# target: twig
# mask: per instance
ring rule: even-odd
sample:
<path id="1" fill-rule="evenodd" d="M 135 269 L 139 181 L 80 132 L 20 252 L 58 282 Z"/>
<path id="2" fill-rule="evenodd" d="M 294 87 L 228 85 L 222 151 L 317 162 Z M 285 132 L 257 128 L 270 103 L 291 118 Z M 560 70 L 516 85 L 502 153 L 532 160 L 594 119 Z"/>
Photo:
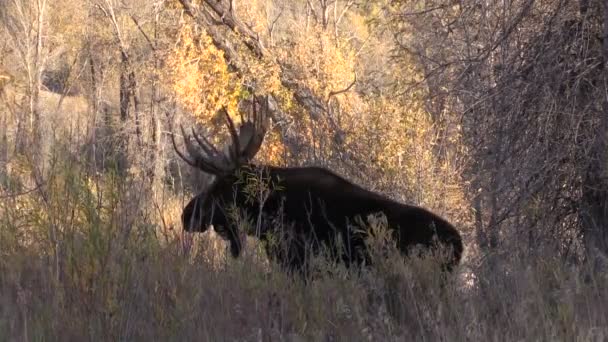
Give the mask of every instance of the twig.
<path id="1" fill-rule="evenodd" d="M 24 191 L 16 193 L 12 193 L 7 195 L 2 195 L 1 194 L 0 199 L 12 198 L 15 198 L 21 196 L 26 195 L 39 189 L 44 185 L 44 181 L 43 183 L 37 184 L 34 188 Z"/>

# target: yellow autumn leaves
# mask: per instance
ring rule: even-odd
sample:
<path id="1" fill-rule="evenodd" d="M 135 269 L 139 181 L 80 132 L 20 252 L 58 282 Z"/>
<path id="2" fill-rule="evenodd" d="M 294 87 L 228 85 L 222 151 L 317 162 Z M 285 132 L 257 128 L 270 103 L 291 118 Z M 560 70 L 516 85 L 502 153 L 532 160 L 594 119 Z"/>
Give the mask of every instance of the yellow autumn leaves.
<path id="1" fill-rule="evenodd" d="M 290 117 L 299 136 L 318 156 L 331 158 L 336 124 L 346 134 L 341 137 L 343 148 L 369 166 L 369 170 L 381 171 L 382 177 L 376 180 L 377 185 L 393 183 L 398 180 L 409 189 L 407 197 L 414 197 L 417 203 L 435 207 L 446 197 L 460 206 L 466 203 L 465 194 L 459 186 L 460 174 L 450 166 L 450 158 L 439 158 L 435 155 L 436 127 L 425 107 L 424 94 L 409 92 L 396 98 L 389 91 L 364 95 L 356 90 L 360 85 L 367 86 L 361 60 L 366 57 L 358 54 L 346 38 L 317 26 L 294 26 L 289 34 L 277 39 L 275 45 L 268 48 L 271 56 L 278 60 L 260 59 L 244 50 L 239 52 L 239 73 L 231 71 L 222 51 L 218 50 L 204 30 L 185 24 L 180 33 L 180 38 L 167 60 L 168 82 L 180 104 L 198 120 L 212 127 L 216 141 L 227 138 L 226 132 L 218 135 L 224 122 L 213 119 L 221 107 L 225 107 L 238 123 L 238 102 L 248 96 L 245 85 L 260 94 L 269 93 L 277 98 L 281 110 Z M 313 95 L 325 103 L 328 112 L 313 120 L 308 112 L 293 101 L 292 94 L 281 83 L 281 73 L 287 73 L 290 80 L 310 90 Z M 278 165 L 283 165 L 288 152 L 279 133 L 270 131 L 267 135 L 261 150 L 257 157 L 260 161 Z M 407 75 L 391 75 L 397 79 L 419 80 L 420 76 L 413 67 L 396 71 Z M 361 74 L 354 86 L 350 88 L 358 69 Z M 458 136 L 451 141 L 456 145 L 461 144 Z"/>
<path id="2" fill-rule="evenodd" d="M 224 54 L 213 45 L 210 37 L 203 32 L 194 33 L 192 26 L 184 26 L 180 33 L 180 40 L 171 53 L 167 63 L 168 75 L 172 88 L 184 109 L 199 119 L 205 121 L 209 120 L 220 108 L 225 107 L 231 112 L 235 112 L 241 90 L 241 83 L 236 74 L 230 72 L 224 58 Z"/>

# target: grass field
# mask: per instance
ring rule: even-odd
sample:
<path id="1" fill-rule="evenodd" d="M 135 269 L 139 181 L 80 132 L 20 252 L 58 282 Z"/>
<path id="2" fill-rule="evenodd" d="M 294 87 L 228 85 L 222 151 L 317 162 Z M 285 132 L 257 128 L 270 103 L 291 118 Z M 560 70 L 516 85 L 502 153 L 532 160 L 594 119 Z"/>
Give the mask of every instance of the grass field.
<path id="1" fill-rule="evenodd" d="M 482 257 L 468 257 L 447 281 L 443 279 L 431 259 L 406 261 L 394 252 L 387 258 L 376 256 L 374 266 L 362 271 L 348 270 L 320 259 L 316 261 L 318 272 L 308 284 L 284 274 L 277 266 L 268 261 L 252 239 L 243 258 L 235 260 L 225 253 L 225 244 L 209 233 L 197 236 L 183 234 L 178 223 L 183 198 L 166 191 L 145 190 L 141 180 L 121 180 L 110 175 L 90 176 L 77 166 L 59 159 L 51 162 L 50 177 L 41 187 L 17 185 L 16 176 L 4 179 L 5 188 L 0 205 L 0 341 L 61 340 L 101 340 L 318 341 L 414 341 L 521 341 L 525 340 L 604 341 L 608 338 L 608 286 L 605 272 L 593 272 L 584 265 L 568 265 L 550 250 L 500 250 Z M 26 162 L 11 167 L 12 175 L 27 174 Z M 375 251 L 380 250 L 381 238 L 370 242 Z"/>

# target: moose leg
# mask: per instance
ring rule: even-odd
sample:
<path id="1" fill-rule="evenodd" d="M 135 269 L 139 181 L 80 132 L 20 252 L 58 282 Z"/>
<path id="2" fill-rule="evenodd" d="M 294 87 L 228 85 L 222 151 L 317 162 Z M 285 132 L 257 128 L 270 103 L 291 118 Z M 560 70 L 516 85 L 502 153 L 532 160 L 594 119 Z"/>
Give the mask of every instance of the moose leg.
<path id="1" fill-rule="evenodd" d="M 226 227 L 220 234 L 223 238 L 229 242 L 230 251 L 233 258 L 239 257 L 242 249 L 242 242 L 239 235 L 237 230 L 232 227 Z"/>
<path id="2" fill-rule="evenodd" d="M 342 251 L 336 251 L 342 255 L 342 259 L 346 266 L 349 267 L 353 264 L 360 266 L 367 266 L 371 265 L 371 256 L 370 256 L 365 243 L 366 235 L 363 231 L 357 229 L 358 227 L 349 225 L 347 221 L 346 226 L 346 234 L 340 234 L 342 241 Z"/>
<path id="3" fill-rule="evenodd" d="M 297 273 L 305 277 L 309 274 L 309 256 L 311 251 L 307 250 L 305 240 L 294 231 L 293 226 L 286 226 L 290 229 L 285 229 L 277 231 L 272 234 L 265 234 L 261 236 L 261 240 L 263 241 L 267 255 L 270 259 L 278 263 L 285 272 L 292 273 Z"/>

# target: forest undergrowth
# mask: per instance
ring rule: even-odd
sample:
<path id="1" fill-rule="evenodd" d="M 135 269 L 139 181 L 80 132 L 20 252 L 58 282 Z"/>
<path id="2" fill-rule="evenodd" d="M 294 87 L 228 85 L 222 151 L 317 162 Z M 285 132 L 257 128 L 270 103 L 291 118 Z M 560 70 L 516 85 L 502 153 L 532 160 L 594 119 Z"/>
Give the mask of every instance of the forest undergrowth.
<path id="1" fill-rule="evenodd" d="M 433 258 L 406 260 L 393 249 L 386 255 L 386 240 L 380 235 L 370 241 L 374 265 L 363 270 L 347 269 L 323 259 L 315 260 L 317 272 L 308 282 L 287 275 L 266 259 L 260 245 L 251 237 L 242 258 L 235 260 L 225 250 L 225 244 L 211 232 L 195 235 L 182 233 L 179 220 L 184 198 L 165 186 L 155 189 L 145 186 L 147 179 L 131 175 L 120 177 L 114 173 L 90 174 L 77 161 L 67 160 L 59 153 L 51 159 L 46 182 L 28 188 L 17 175 L 28 174 L 28 161 L 15 162 L 12 175 L 3 180 L 0 207 L 0 341 L 33 340 L 241 340 L 249 341 L 360 340 L 448 340 L 559 340 L 602 341 L 608 337 L 606 307 L 608 300 L 606 273 L 593 272 L 586 263 L 568 264 L 552 250 L 497 250 L 482 257 L 467 257 L 447 279 L 435 266 Z"/>

